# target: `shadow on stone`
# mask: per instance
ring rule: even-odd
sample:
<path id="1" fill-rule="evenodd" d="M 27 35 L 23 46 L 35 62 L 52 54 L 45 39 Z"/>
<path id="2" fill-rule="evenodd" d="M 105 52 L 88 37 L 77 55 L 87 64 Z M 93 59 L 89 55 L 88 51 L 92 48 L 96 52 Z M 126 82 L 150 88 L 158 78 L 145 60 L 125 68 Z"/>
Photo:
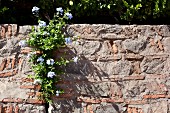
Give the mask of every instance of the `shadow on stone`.
<path id="1" fill-rule="evenodd" d="M 109 84 L 103 82 L 99 82 L 104 78 L 109 78 L 109 75 L 105 72 L 102 70 L 101 70 L 92 63 L 92 61 L 88 60 L 84 55 L 80 55 L 77 63 L 73 62 L 70 62 L 67 66 L 63 68 L 65 70 L 65 74 L 61 76 L 62 80 L 62 81 L 57 84 L 57 88 L 60 88 L 64 90 L 66 92 L 57 97 L 58 96 L 53 97 L 53 105 L 55 113 L 84 113 L 85 108 L 83 104 L 83 102 L 78 101 L 78 98 L 82 96 L 82 97 L 95 98 L 107 97 L 108 99 L 111 95 L 105 90 L 111 90 L 108 88 L 110 88 Z M 65 53 L 65 57 L 64 55 L 63 58 L 71 59 L 76 56 L 75 52 L 68 48 L 64 48 L 64 49 L 55 52 L 54 54 L 56 57 L 56 59 L 60 58 L 63 53 Z M 114 113 L 119 113 L 119 108 L 116 104 L 112 103 L 110 104 L 113 104 L 108 106 L 111 106 L 107 109 L 113 109 L 117 112 Z M 93 110 L 94 111 L 95 110 L 94 108 L 97 108 L 97 106 L 93 106 Z M 98 103 L 98 107 L 100 105 L 100 103 Z M 95 111 L 97 112 L 95 113 L 101 113 L 99 112 Z"/>

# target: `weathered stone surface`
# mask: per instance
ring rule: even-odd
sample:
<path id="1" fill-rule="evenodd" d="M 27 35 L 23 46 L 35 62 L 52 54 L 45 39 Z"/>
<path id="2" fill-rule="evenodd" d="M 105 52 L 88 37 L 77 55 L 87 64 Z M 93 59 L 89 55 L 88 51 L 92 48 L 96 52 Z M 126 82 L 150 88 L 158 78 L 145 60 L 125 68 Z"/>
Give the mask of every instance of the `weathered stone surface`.
<path id="1" fill-rule="evenodd" d="M 126 39 L 123 43 L 124 49 L 134 53 L 139 53 L 141 51 L 145 49 L 146 45 L 146 41 L 142 39 L 136 40 L 127 39 L 127 41 Z"/>
<path id="2" fill-rule="evenodd" d="M 164 63 L 165 65 L 165 60 L 161 59 L 150 59 L 146 58 L 142 61 L 141 66 L 141 71 L 148 74 L 154 74 L 152 73 L 157 74 L 163 73 Z"/>
<path id="3" fill-rule="evenodd" d="M 46 111 L 45 106 L 35 106 L 31 104 L 23 104 L 25 105 L 22 104 L 17 105 L 19 106 L 19 111 L 18 109 L 19 113 L 35 113 L 33 112 L 40 113 L 46 113 Z"/>
<path id="4" fill-rule="evenodd" d="M 151 112 L 158 113 L 168 113 L 168 104 L 166 100 L 161 100 L 157 102 L 152 102 L 151 104 L 147 104 L 143 106 L 144 112 L 145 113 L 153 113 Z"/>
<path id="5" fill-rule="evenodd" d="M 69 53 L 64 57 L 71 59 L 77 55 L 79 58 L 77 63 L 71 62 L 65 67 L 61 67 L 66 73 L 61 76 L 61 81 L 56 84 L 57 89 L 58 88 L 64 89 L 65 93 L 58 96 L 54 96 L 52 105 L 54 108 L 51 112 L 60 113 L 105 113 L 103 112 L 112 113 L 126 113 L 168 113 L 170 108 L 169 104 L 170 92 L 169 94 L 170 87 L 169 78 L 170 70 L 170 59 L 169 55 L 170 49 L 169 45 L 170 41 L 170 37 L 169 26 L 165 25 L 109 25 L 99 24 L 93 25 L 87 24 L 77 25 L 68 25 L 66 34 L 72 36 L 81 36 L 78 40 L 74 41 L 66 47 L 54 53 L 56 59 L 61 57 L 60 55 L 64 53 Z M 27 54 L 30 52 L 30 48 L 21 48 L 18 44 L 20 40 L 23 40 L 29 37 L 28 35 L 31 30 L 31 26 L 19 26 L 11 24 L 6 24 L 0 26 L 0 88 L 1 86 L 0 95 L 0 112 L 6 112 L 12 110 L 17 113 L 29 113 L 33 112 L 40 113 L 45 113 L 45 109 L 44 105 L 36 105 L 43 103 L 33 94 L 38 94 L 38 86 L 33 86 L 33 80 L 27 79 L 27 75 L 32 74 L 34 75 L 28 62 Z"/>
<path id="6" fill-rule="evenodd" d="M 109 42 L 110 41 L 103 41 L 105 42 L 101 43 L 101 45 L 100 49 L 97 53 L 98 56 L 101 57 L 106 57 L 112 54 L 113 52 L 111 45 Z M 106 60 L 107 60 L 107 59 L 106 58 Z"/>
<path id="7" fill-rule="evenodd" d="M 83 46 L 83 50 L 82 51 L 83 55 L 93 55 L 97 52 L 100 51 L 101 47 L 101 43 L 99 42 L 92 41 L 90 42 L 85 42 L 85 44 Z"/>
<path id="8" fill-rule="evenodd" d="M 129 38 L 129 37 L 124 36 L 126 35 L 119 35 L 111 33 L 107 33 L 109 34 L 102 34 L 101 38 L 103 39 L 116 40 L 121 40 Z"/>
<path id="9" fill-rule="evenodd" d="M 116 62 L 110 62 L 106 63 L 106 73 L 108 73 L 108 75 L 127 75 L 131 74 L 132 70 L 132 64 L 130 62 L 126 61 L 116 61 L 118 62 L 114 61 Z"/>
<path id="10" fill-rule="evenodd" d="M 9 82 L 5 81 L 7 82 L 0 82 L 2 84 L 0 85 L 2 90 L 0 92 L 0 96 L 1 94 L 0 99 L 1 100 L 5 98 L 21 98 L 26 99 L 29 97 L 25 94 L 27 93 L 25 92 L 29 90 L 25 90 L 18 88 L 21 86 L 18 84 L 13 82 Z M 19 92 L 21 93 L 18 93 Z"/>
<path id="11" fill-rule="evenodd" d="M 123 29 L 121 26 L 117 25 L 104 25 L 106 26 L 100 25 L 94 25 L 97 26 L 101 26 L 103 27 L 97 30 L 99 34 L 100 32 L 100 34 L 107 33 L 116 33 L 116 34 L 120 33 Z"/>
<path id="12" fill-rule="evenodd" d="M 19 32 L 17 33 L 24 35 L 22 36 L 27 35 L 31 32 L 32 27 L 30 26 L 20 26 L 19 28 Z"/>
<path id="13" fill-rule="evenodd" d="M 113 103 L 108 103 L 110 104 L 104 103 L 100 105 L 96 105 L 94 109 L 95 113 L 105 113 L 103 112 L 108 113 L 119 113 L 120 111 L 120 110 L 119 106 Z M 94 106 L 93 105 L 93 107 L 94 107 Z"/>
<path id="14" fill-rule="evenodd" d="M 54 105 L 54 110 L 52 110 L 53 112 L 58 113 L 83 113 L 84 111 L 82 104 L 77 102 L 76 99 L 56 99 L 58 98 L 55 99 L 54 97 L 53 102 L 54 100 L 54 104 L 53 107 Z M 73 106 L 74 108 L 75 109 L 72 108 Z"/>
<path id="15" fill-rule="evenodd" d="M 144 94 L 147 93 L 146 86 L 145 85 L 147 84 L 137 81 L 126 81 L 123 83 L 124 89 L 123 87 L 122 91 L 124 98 L 131 98 L 135 99 L 136 98 L 140 98 L 140 95 L 144 93 Z"/>
<path id="16" fill-rule="evenodd" d="M 164 25 L 160 26 L 160 32 L 163 36 L 168 37 L 170 36 L 170 26 L 169 25 L 165 26 L 167 25 Z"/>
<path id="17" fill-rule="evenodd" d="M 170 45 L 169 47 L 170 41 L 170 37 L 168 37 L 163 40 L 164 51 L 167 53 L 169 53 L 170 51 Z"/>
<path id="18" fill-rule="evenodd" d="M 81 92 L 79 93 L 87 95 L 91 94 L 89 95 L 93 96 L 91 95 L 98 96 L 108 96 L 110 91 L 110 86 L 109 88 L 110 84 L 111 83 L 103 83 L 93 84 L 89 85 L 85 83 L 81 88 L 80 90 Z"/>

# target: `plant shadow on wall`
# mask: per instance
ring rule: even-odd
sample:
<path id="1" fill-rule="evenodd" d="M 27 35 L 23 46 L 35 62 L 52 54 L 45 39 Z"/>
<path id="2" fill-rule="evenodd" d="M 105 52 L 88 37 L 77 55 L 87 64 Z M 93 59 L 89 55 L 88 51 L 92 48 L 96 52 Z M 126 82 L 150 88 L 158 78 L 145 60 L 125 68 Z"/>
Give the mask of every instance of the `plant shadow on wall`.
<path id="1" fill-rule="evenodd" d="M 87 60 L 85 56 L 81 55 L 77 55 L 71 45 L 74 44 L 78 44 L 79 38 L 78 36 L 71 36 L 67 35 L 66 28 L 66 22 L 74 17 L 72 15 L 68 10 L 64 10 L 60 7 L 56 8 L 57 12 L 54 16 L 54 19 L 50 20 L 48 26 L 45 21 L 42 21 L 40 17 L 38 21 L 39 25 L 37 27 L 33 27 L 31 32 L 30 37 L 27 41 L 23 40 L 18 43 L 21 47 L 28 43 L 28 45 L 32 47 L 33 51 L 29 56 L 32 63 L 32 68 L 35 74 L 30 76 L 30 77 L 34 79 L 34 84 L 37 85 L 39 84 L 41 86 L 40 93 L 41 91 L 40 98 L 44 100 L 51 105 L 49 107 L 49 112 L 54 109 L 51 104 L 57 104 L 64 96 L 64 100 L 66 103 L 61 102 L 61 109 L 59 106 L 59 110 L 64 113 L 68 113 L 74 108 L 78 108 L 83 107 L 77 103 L 77 99 L 81 96 L 100 98 L 101 97 L 105 97 L 109 98 L 109 93 L 108 95 L 104 88 L 110 88 L 108 84 L 104 84 L 96 83 L 102 81 L 102 77 L 107 77 L 108 79 L 108 74 L 101 70 L 95 66 L 93 64 L 90 60 Z M 35 6 L 32 10 L 33 14 L 37 17 L 39 17 L 39 10 L 41 9 Z M 114 104 L 113 107 L 117 110 L 115 111 L 119 111 L 118 107 Z M 72 98 L 69 101 L 66 97 Z M 61 70 L 65 69 L 65 71 Z M 55 100 L 56 97 L 56 102 Z"/>
<path id="2" fill-rule="evenodd" d="M 55 112 L 58 113 L 62 113 L 81 112 L 85 112 L 86 109 L 89 110 L 88 106 L 92 105 L 93 101 L 85 102 L 83 104 L 83 99 L 81 102 L 81 98 L 84 98 L 86 101 L 86 98 L 96 99 L 106 98 L 108 99 L 114 95 L 114 93 L 112 96 L 111 90 L 114 86 L 112 87 L 110 83 L 103 82 L 104 79 L 108 80 L 109 78 L 109 74 L 104 70 L 102 68 L 106 63 L 105 59 L 102 63 L 98 61 L 98 57 L 93 57 L 96 53 L 102 49 L 102 45 L 97 46 L 97 51 L 91 49 L 95 49 L 94 48 L 90 48 L 90 45 L 86 45 L 86 41 L 80 38 L 76 38 L 78 39 L 74 41 L 69 41 L 69 44 L 67 44 L 67 47 L 55 52 L 54 55 L 57 59 L 61 56 L 65 57 L 67 59 L 71 59 L 75 57 L 78 58 L 76 62 L 71 62 L 62 68 L 62 70 L 66 73 L 61 76 L 62 80 L 62 81 L 57 84 L 58 89 L 59 88 L 64 89 L 64 93 L 59 96 L 54 96 L 52 100 L 53 100 L 53 107 Z M 108 105 L 103 105 L 99 102 L 97 102 L 90 110 L 95 111 L 100 109 L 102 112 L 106 112 L 108 108 L 108 113 L 109 113 L 109 109 L 111 111 L 115 110 L 115 113 L 119 113 L 119 107 L 113 102 Z M 89 49 L 85 50 L 83 49 L 86 49 L 81 47 L 85 46 L 85 45 L 89 47 L 86 47 Z M 91 41 L 91 43 L 96 43 L 92 41 Z M 92 50 L 92 52 L 88 52 L 86 51 L 91 51 Z M 68 36 L 71 34 L 67 33 L 66 31 L 66 34 L 70 34 Z M 85 52 L 81 52 L 79 51 L 84 51 Z"/>
<path id="3" fill-rule="evenodd" d="M 101 111 L 106 112 L 107 106 L 109 109 L 109 107 L 113 110 L 115 110 L 115 113 L 119 113 L 119 107 L 114 103 L 109 104 L 111 105 L 106 105 L 106 110 L 104 105 L 103 105 L 99 102 L 96 103 L 96 106 L 93 106 L 93 108 L 87 108 L 87 107 L 88 105 L 92 105 L 93 102 L 89 102 L 83 104 L 83 101 L 79 100 L 79 98 L 88 98 L 97 99 L 106 98 L 110 98 L 112 95 L 105 91 L 109 91 L 110 85 L 111 84 L 102 82 L 103 78 L 108 78 L 109 75 L 97 66 L 92 63 L 96 62 L 97 64 L 97 59 L 90 60 L 83 55 L 78 55 L 78 60 L 75 62 L 71 62 L 61 69 L 65 70 L 65 74 L 61 76 L 62 81 L 57 84 L 57 88 L 59 88 L 64 89 L 64 93 L 58 96 L 54 96 L 52 100 L 53 100 L 53 110 L 57 113 L 65 113 L 80 112 L 84 113 L 86 109 L 88 110 L 86 111 L 91 110 L 94 112 L 98 109 L 103 110 Z M 60 53 L 63 55 L 63 51 L 65 52 L 67 59 L 70 59 L 76 56 L 77 56 L 77 54 L 74 48 L 69 47 L 64 49 L 66 50 L 56 51 L 56 57 L 61 56 Z"/>

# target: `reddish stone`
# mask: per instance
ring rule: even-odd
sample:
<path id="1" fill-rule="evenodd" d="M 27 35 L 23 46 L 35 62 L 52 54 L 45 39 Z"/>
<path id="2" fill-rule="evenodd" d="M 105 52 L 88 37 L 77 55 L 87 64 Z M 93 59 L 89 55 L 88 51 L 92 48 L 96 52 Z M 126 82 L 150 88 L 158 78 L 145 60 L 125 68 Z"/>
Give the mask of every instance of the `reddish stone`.
<path id="1" fill-rule="evenodd" d="M 35 86 L 33 85 L 23 85 L 21 86 L 20 87 L 20 88 L 25 89 L 35 89 Z"/>
<path id="2" fill-rule="evenodd" d="M 6 31 L 4 26 L 1 26 L 1 31 L 0 36 L 3 38 L 5 38 Z"/>
<path id="3" fill-rule="evenodd" d="M 163 46 L 160 40 L 158 40 L 158 46 L 161 51 L 164 50 Z"/>
<path id="4" fill-rule="evenodd" d="M 0 113 L 2 113 L 2 107 L 4 106 L 0 105 Z"/>
<path id="5" fill-rule="evenodd" d="M 13 58 L 12 61 L 12 68 L 13 70 L 15 66 L 16 58 Z"/>
<path id="6" fill-rule="evenodd" d="M 137 76 L 126 76 L 122 79 L 125 80 L 144 80 L 145 78 L 145 76 L 139 75 Z"/>
<path id="7" fill-rule="evenodd" d="M 27 99 L 26 103 L 35 104 L 44 104 L 45 102 L 46 101 L 35 99 Z"/>
<path id="8" fill-rule="evenodd" d="M 17 104 L 15 107 L 15 113 L 19 113 L 19 106 Z"/>
<path id="9" fill-rule="evenodd" d="M 165 98 L 167 96 L 164 94 L 156 94 L 154 95 L 144 95 L 143 98 L 148 99 L 154 99 L 161 98 Z"/>
<path id="10" fill-rule="evenodd" d="M 21 54 L 27 54 L 31 52 L 33 50 L 29 49 L 22 49 L 21 52 Z"/>
<path id="11" fill-rule="evenodd" d="M 41 92 L 27 92 L 26 94 L 30 96 L 40 96 L 41 94 Z"/>
<path id="12" fill-rule="evenodd" d="M 4 58 L 0 66 L 0 71 L 3 71 L 7 62 L 7 61 L 6 57 L 5 60 Z"/>
<path id="13" fill-rule="evenodd" d="M 12 72 L 8 72 L 0 73 L 0 77 L 9 77 L 14 75 L 19 71 L 17 70 L 13 70 Z"/>
<path id="14" fill-rule="evenodd" d="M 34 82 L 34 79 L 30 78 L 22 78 L 22 80 L 21 78 L 22 82 Z"/>
<path id="15" fill-rule="evenodd" d="M 11 105 L 9 106 L 8 107 L 8 113 L 13 113 L 13 106 Z"/>

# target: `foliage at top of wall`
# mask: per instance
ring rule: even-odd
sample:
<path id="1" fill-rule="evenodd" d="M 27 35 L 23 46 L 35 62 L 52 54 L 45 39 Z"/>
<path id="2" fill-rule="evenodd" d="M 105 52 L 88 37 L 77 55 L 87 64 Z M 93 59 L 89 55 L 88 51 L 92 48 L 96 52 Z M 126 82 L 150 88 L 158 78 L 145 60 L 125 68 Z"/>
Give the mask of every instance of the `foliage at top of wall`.
<path id="1" fill-rule="evenodd" d="M 135 21 L 139 21 L 152 20 L 162 18 L 170 18 L 170 12 L 169 14 L 170 6 L 170 1 L 166 0 L 28 0 L 12 0 L 14 1 L 8 0 L 2 1 L 1 6 L 2 7 L 6 7 L 10 9 L 3 14 L 6 15 L 11 15 L 12 21 L 17 21 L 17 18 L 21 21 L 24 19 L 28 20 L 24 17 L 27 15 L 20 15 L 20 19 L 14 16 L 16 14 L 22 13 L 23 14 L 28 14 L 30 15 L 26 17 L 35 21 L 34 22 L 36 21 L 31 15 L 30 9 L 35 5 L 41 8 L 43 13 L 44 18 L 49 19 L 54 14 L 55 10 L 55 8 L 61 6 L 64 8 L 69 8 L 73 13 L 74 19 L 71 21 L 74 23 L 79 23 L 78 19 L 82 20 L 82 18 L 87 17 L 95 17 L 96 19 L 104 17 L 109 18 L 111 18 L 114 22 L 118 23 L 124 21 L 130 22 Z M 2 16 L 1 10 L 0 12 L 0 17 L 4 19 L 4 21 L 6 17 L 9 21 L 9 17 Z"/>

